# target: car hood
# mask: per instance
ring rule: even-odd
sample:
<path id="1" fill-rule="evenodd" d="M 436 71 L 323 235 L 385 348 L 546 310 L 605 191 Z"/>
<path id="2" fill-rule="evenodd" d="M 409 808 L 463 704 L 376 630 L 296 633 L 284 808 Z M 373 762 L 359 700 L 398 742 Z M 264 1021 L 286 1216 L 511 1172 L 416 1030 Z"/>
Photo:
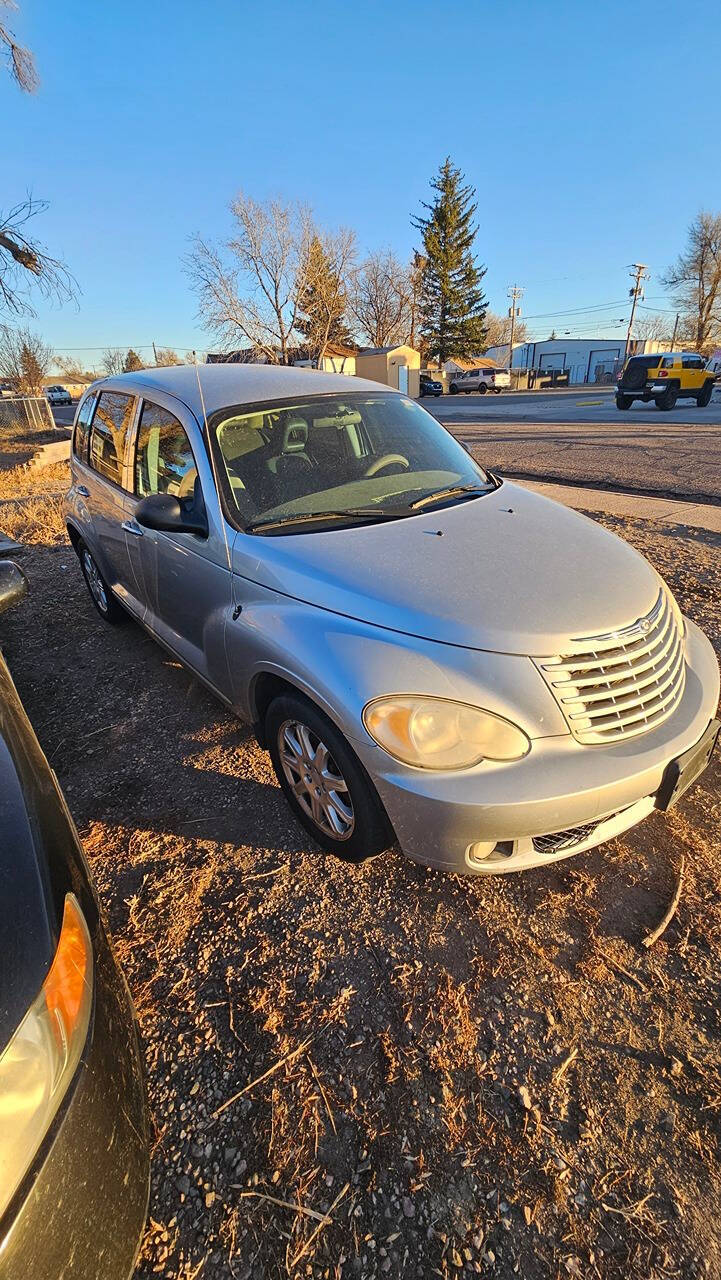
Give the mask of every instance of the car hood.
<path id="1" fill-rule="evenodd" d="M 267 537 L 238 534 L 233 549 L 233 571 L 264 586 L 316 606 L 378 626 L 440 642 L 482 650 L 539 656 L 555 653 L 568 637 L 586 637 L 624 627 L 651 609 L 659 592 L 660 578 L 643 557 L 596 522 L 507 480 L 497 490 L 477 499 L 392 522 L 329 531 Z"/>

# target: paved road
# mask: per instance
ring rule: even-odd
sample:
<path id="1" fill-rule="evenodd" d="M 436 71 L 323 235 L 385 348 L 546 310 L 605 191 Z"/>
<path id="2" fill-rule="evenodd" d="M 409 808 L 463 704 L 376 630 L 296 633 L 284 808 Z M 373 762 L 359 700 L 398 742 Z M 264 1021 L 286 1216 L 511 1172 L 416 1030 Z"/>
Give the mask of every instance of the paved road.
<path id="1" fill-rule="evenodd" d="M 70 406 L 50 406 L 56 426 L 69 426 L 72 424 L 77 406 L 77 403 L 74 403 Z"/>
<path id="2" fill-rule="evenodd" d="M 711 404 L 702 410 L 694 401 L 682 401 L 670 412 L 659 411 L 654 404 L 637 403 L 631 410 L 621 413 L 616 407 L 612 388 L 586 388 L 582 390 L 528 393 L 477 394 L 424 398 L 421 403 L 445 424 L 507 421 L 549 423 L 613 423 L 633 424 L 706 423 L 721 424 L 721 388 L 716 390 Z"/>

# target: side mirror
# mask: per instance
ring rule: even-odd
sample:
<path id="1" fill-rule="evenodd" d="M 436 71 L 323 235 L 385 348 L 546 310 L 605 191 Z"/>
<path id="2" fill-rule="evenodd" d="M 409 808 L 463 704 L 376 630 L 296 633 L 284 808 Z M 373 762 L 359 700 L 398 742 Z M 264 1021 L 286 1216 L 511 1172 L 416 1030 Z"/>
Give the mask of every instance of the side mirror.
<path id="1" fill-rule="evenodd" d="M 15 606 L 27 594 L 28 586 L 27 579 L 20 567 L 10 560 L 0 560 L 0 614 Z"/>
<path id="2" fill-rule="evenodd" d="M 135 520 L 142 526 L 156 531 L 192 533 L 202 537 L 208 537 L 208 524 L 204 513 L 185 506 L 175 497 L 169 494 L 152 494 L 141 500 L 135 510 Z"/>

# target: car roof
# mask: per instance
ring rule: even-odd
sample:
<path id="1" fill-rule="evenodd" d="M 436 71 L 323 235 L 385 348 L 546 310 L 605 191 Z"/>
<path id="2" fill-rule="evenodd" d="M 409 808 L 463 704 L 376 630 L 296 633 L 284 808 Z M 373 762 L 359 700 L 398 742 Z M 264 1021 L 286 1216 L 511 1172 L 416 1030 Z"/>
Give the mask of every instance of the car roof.
<path id="1" fill-rule="evenodd" d="M 382 391 L 394 394 L 400 394 L 384 384 L 348 375 L 326 373 L 302 367 L 253 364 L 188 365 L 145 369 L 104 379 L 93 384 L 93 390 L 105 388 L 137 394 L 159 390 L 175 396 L 186 404 L 201 422 L 203 418 L 203 405 L 208 416 L 219 409 L 246 403 L 251 405 L 299 396 Z"/>

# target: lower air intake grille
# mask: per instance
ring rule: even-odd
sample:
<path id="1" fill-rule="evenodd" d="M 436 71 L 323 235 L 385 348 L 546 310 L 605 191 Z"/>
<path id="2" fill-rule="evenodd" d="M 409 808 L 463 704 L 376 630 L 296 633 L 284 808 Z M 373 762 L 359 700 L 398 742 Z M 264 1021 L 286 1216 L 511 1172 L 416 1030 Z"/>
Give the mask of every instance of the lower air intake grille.
<path id="1" fill-rule="evenodd" d="M 629 626 L 611 633 L 570 641 L 567 650 L 556 657 L 540 659 L 537 664 L 555 697 L 574 736 L 583 744 L 600 744 L 630 737 L 653 728 L 671 714 L 682 696 L 685 679 L 684 624 L 677 606 L 667 591 L 662 589 L 652 610 Z"/>
<path id="2" fill-rule="evenodd" d="M 574 846 L 590 837 L 598 825 L 599 821 L 594 821 L 567 830 L 534 837 L 532 842 L 535 850 L 545 854 L 553 854 L 567 848 Z"/>

